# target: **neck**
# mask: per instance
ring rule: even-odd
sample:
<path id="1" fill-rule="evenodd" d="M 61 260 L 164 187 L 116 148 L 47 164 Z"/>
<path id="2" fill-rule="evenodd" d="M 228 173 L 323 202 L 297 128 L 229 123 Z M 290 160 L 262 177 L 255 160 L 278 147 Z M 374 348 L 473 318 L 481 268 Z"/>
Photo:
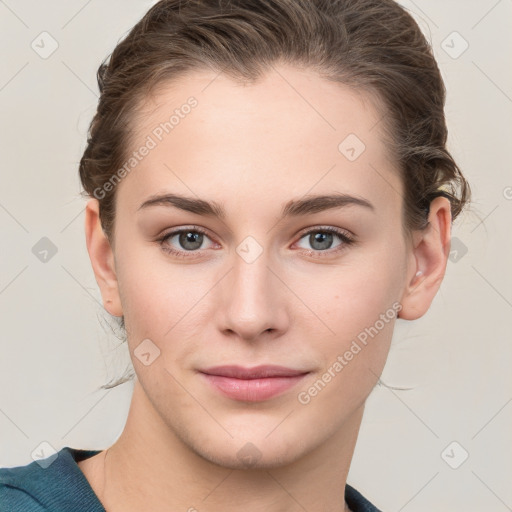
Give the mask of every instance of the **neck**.
<path id="1" fill-rule="evenodd" d="M 95 470 L 96 493 L 108 512 L 150 510 L 181 510 L 191 512 L 230 512 L 242 509 L 247 512 L 323 511 L 350 512 L 344 500 L 344 489 L 364 410 L 364 404 L 349 417 L 341 430 L 334 433 L 327 444 L 319 446 L 305 456 L 285 466 L 239 470 L 219 466 L 201 457 L 171 431 L 156 412 L 136 378 L 132 400 L 125 428 L 117 441 L 106 451 L 102 453 L 103 463 L 98 463 Z"/>

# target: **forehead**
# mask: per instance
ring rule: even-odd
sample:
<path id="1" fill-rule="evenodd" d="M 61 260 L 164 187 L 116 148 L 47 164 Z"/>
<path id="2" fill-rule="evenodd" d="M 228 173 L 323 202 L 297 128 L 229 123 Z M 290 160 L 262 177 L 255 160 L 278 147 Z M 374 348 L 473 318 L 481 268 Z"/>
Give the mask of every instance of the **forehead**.
<path id="1" fill-rule="evenodd" d="M 274 201 L 283 193 L 283 200 L 309 193 L 321 193 L 333 191 L 358 193 L 378 203 L 391 199 L 396 203 L 401 195 L 401 184 L 383 135 L 382 111 L 376 98 L 338 83 L 328 81 L 311 71 L 282 65 L 271 70 L 258 82 L 248 85 L 235 82 L 225 75 L 207 71 L 194 71 L 172 83 L 161 83 L 151 96 L 146 98 L 132 126 L 133 134 L 129 151 L 136 151 L 145 145 L 151 148 L 121 183 L 120 187 L 133 205 L 142 198 L 159 191 L 177 190 L 188 195 L 212 198 L 220 202 L 249 201 L 257 197 Z"/>

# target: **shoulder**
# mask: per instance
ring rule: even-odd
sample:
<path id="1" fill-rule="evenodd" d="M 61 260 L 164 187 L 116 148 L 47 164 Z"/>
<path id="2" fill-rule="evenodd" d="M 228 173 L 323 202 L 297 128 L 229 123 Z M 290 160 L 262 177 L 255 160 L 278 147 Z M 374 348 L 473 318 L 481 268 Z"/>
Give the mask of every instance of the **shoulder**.
<path id="1" fill-rule="evenodd" d="M 101 511 L 95 496 L 77 465 L 77 460 L 93 455 L 97 452 L 69 448 L 65 447 L 50 456 L 22 466 L 0 468 L 0 512 L 38 512 L 47 511 L 58 512 L 68 510 L 81 511 L 79 510 Z"/>
<path id="2" fill-rule="evenodd" d="M 44 478 L 42 479 L 35 467 L 36 461 L 26 465 L 7 468 L 0 468 L 0 512 L 22 511 L 31 512 L 45 511 L 44 505 L 39 502 L 37 497 L 41 484 L 44 484 Z"/>
<path id="3" fill-rule="evenodd" d="M 0 512 L 12 512 L 17 511 L 22 512 L 38 512 L 46 510 L 38 503 L 36 498 L 29 493 L 24 487 L 23 482 L 23 478 L 20 473 L 16 472 L 16 468 L 8 469 L 0 468 Z"/>
<path id="4" fill-rule="evenodd" d="M 346 484 L 345 491 L 345 500 L 352 512 L 383 512 L 379 509 L 368 500 L 359 492 L 354 488 L 348 484 Z"/>

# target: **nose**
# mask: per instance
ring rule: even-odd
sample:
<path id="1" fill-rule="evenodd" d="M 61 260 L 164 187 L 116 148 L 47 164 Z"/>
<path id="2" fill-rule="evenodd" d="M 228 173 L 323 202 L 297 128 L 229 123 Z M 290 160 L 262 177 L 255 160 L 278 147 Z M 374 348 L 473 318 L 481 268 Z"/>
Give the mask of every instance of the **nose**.
<path id="1" fill-rule="evenodd" d="M 225 334 L 237 337 L 246 341 L 255 341 L 259 338 L 277 337 L 283 334 L 288 328 L 290 315 L 288 310 L 290 297 L 286 298 L 286 286 L 279 277 L 277 269 L 269 267 L 269 259 L 265 251 L 253 261 L 247 260 L 235 252 L 233 259 L 233 267 L 222 283 L 221 295 L 217 312 L 220 323 L 219 327 Z"/>

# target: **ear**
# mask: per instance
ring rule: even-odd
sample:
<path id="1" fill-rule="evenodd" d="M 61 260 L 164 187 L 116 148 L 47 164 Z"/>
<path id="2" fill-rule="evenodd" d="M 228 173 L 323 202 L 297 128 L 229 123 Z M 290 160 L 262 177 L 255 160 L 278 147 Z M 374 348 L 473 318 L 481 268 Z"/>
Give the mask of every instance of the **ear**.
<path id="1" fill-rule="evenodd" d="M 413 240 L 408 269 L 407 286 L 404 291 L 401 302 L 402 308 L 398 314 L 399 318 L 410 320 L 418 319 L 426 313 L 439 289 L 444 277 L 450 249 L 451 233 L 451 204 L 447 198 L 441 196 L 436 198 L 430 203 L 430 207 L 427 228 L 413 233 Z"/>
<path id="2" fill-rule="evenodd" d="M 86 205 L 85 226 L 86 244 L 89 255 L 96 280 L 100 289 L 105 309 L 113 316 L 121 317 L 123 315 L 116 276 L 114 255 L 110 244 L 102 228 L 99 215 L 99 203 L 97 199 L 91 198 Z"/>

